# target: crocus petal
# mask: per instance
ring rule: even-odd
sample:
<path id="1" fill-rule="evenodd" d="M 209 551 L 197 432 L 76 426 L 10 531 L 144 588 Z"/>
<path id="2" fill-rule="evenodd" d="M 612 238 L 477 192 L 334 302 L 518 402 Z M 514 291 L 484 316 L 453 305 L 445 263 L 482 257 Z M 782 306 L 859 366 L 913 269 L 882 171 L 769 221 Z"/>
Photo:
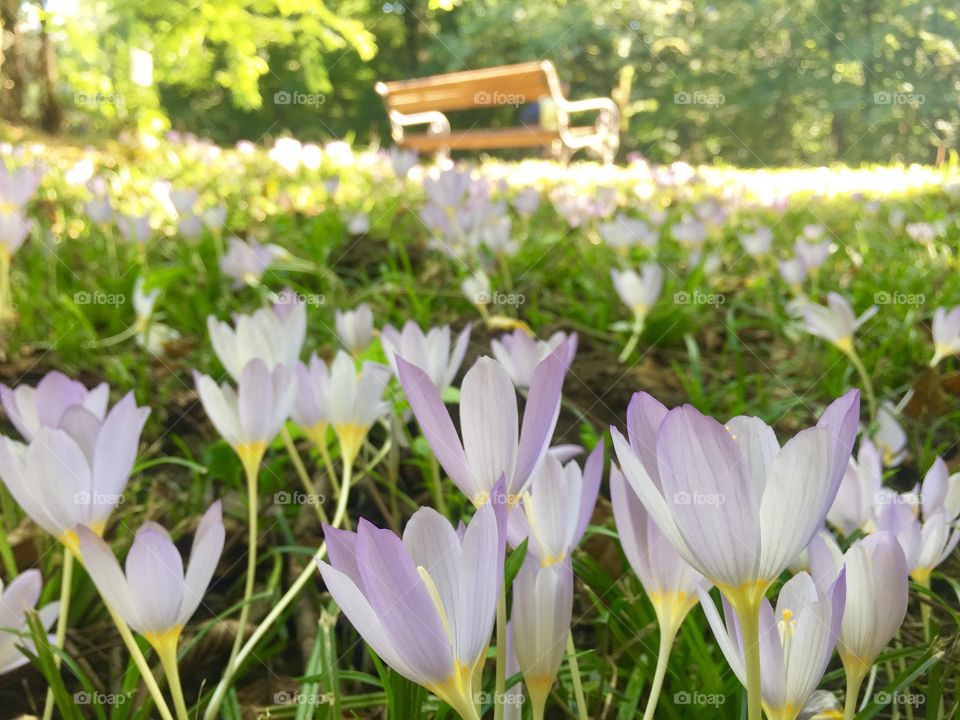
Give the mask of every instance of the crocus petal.
<path id="1" fill-rule="evenodd" d="M 141 633 L 161 633 L 176 626 L 183 595 L 184 572 L 181 556 L 166 530 L 155 523 L 147 522 L 138 530 L 126 560 L 125 569 L 131 595 L 137 608 L 141 626 L 133 626 Z"/>
<path id="2" fill-rule="evenodd" d="M 760 563 L 760 530 L 758 520 L 759 498 L 754 485 L 747 475 L 739 449 L 727 430 L 715 420 L 703 415 L 688 405 L 670 410 L 658 431 L 657 456 L 664 497 L 671 510 L 677 526 L 691 552 L 695 554 L 705 570 L 704 575 L 715 583 L 725 583 L 734 587 L 756 579 Z"/>
<path id="3" fill-rule="evenodd" d="M 185 624 L 195 612 L 207 590 L 221 556 L 224 543 L 225 532 L 222 520 L 221 502 L 216 500 L 205 513 L 197 527 L 189 560 L 183 582 L 184 586 L 183 597 L 177 621 L 181 625 Z"/>
<path id="4" fill-rule="evenodd" d="M 569 344 L 575 341 L 575 335 L 570 336 L 537 366 L 528 393 L 518 447 L 516 465 L 516 478 L 508 487 L 508 492 L 515 493 L 522 489 L 526 481 L 542 460 L 548 449 L 559 416 L 562 387 L 568 366 L 569 354 Z"/>
<path id="5" fill-rule="evenodd" d="M 106 603 L 110 605 L 126 623 L 137 629 L 144 627 L 139 611 L 139 607 L 131 594 L 127 579 L 111 549 L 102 539 L 86 527 L 81 525 L 76 530 L 79 540 L 80 554 L 84 567 Z"/>
<path id="6" fill-rule="evenodd" d="M 511 485 L 517 460 L 517 437 L 518 415 L 515 389 L 507 374 L 497 362 L 482 356 L 467 373 L 461 387 L 461 425 L 465 455 L 480 490 L 488 492 L 501 474 L 506 474 L 508 481 L 507 492 L 513 494 L 520 489 L 515 483 Z"/>
<path id="7" fill-rule="evenodd" d="M 424 371 L 398 357 L 397 359 L 398 377 L 423 432 L 435 456 L 448 475 L 461 490 L 469 497 L 480 491 L 474 480 L 458 435 L 438 391 Z"/>

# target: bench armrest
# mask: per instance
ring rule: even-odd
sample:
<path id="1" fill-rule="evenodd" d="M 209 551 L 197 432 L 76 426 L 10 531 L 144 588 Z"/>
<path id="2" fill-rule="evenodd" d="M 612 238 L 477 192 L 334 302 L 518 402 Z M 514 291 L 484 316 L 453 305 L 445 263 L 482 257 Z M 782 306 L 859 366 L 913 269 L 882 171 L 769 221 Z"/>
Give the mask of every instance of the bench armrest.
<path id="1" fill-rule="evenodd" d="M 403 144 L 404 127 L 416 125 L 429 125 L 428 132 L 436 135 L 449 136 L 451 131 L 449 120 L 441 111 L 430 111 L 418 113 L 405 114 L 392 109 L 389 113 L 394 143 Z"/>

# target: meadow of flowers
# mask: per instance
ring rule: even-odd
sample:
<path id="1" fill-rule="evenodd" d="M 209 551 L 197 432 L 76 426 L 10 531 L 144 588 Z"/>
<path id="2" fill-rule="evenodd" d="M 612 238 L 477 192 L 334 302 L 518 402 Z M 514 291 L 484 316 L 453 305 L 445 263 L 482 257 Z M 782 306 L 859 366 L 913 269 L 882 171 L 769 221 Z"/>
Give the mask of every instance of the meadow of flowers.
<path id="1" fill-rule="evenodd" d="M 954 718 L 960 707 L 960 526 L 960 372 L 960 174 L 955 166 L 741 170 L 718 167 L 487 162 L 437 165 L 405 152 L 301 144 L 293 139 L 224 149 L 190 136 L 137 136 L 94 149 L 24 143 L 0 146 L 0 335 L 2 341 L 0 715 L 76 718 L 606 718 Z"/>

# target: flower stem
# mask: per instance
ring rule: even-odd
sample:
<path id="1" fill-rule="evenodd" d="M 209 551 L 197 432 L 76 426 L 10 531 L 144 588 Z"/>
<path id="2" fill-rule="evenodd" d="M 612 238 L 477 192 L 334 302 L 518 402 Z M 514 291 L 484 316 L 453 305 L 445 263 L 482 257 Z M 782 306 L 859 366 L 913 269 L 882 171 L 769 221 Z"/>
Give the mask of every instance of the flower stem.
<path id="1" fill-rule="evenodd" d="M 3 523 L 0 527 L 0 556 L 2 559 L 4 568 L 8 575 L 11 579 L 18 574 L 18 570 L 15 557 L 9 541 L 9 535 L 8 531 L 13 523 L 14 516 L 10 498 L 5 487 L 0 487 L 0 514 L 2 514 Z"/>
<path id="2" fill-rule="evenodd" d="M 325 524 L 329 524 L 329 520 L 321 502 L 317 496 L 316 489 L 304 465 L 294 442 L 286 426 L 281 429 L 281 437 L 289 456 L 306 494 L 308 503 L 315 508 L 319 521 Z"/>
<path id="3" fill-rule="evenodd" d="M 175 720 L 172 715 L 153 674 L 131 631 L 124 620 L 120 618 L 109 604 L 104 599 L 104 604 L 133 660 L 141 674 L 143 680 L 157 707 L 158 712 L 163 720 Z"/>
<path id="4" fill-rule="evenodd" d="M 861 379 L 867 398 L 871 423 L 875 422 L 877 417 L 877 402 L 872 381 L 859 355 L 853 346 L 845 353 L 857 371 Z"/>
<path id="5" fill-rule="evenodd" d="M 748 720 L 762 720 L 761 672 L 759 630 L 760 600 L 754 598 L 743 597 L 735 599 L 729 598 L 740 621 L 745 659 L 747 699 L 748 703 Z"/>
<path id="6" fill-rule="evenodd" d="M 212 720 L 216 717 L 228 689 L 237 670 L 256 645 L 273 624 L 299 594 L 316 572 L 316 561 L 323 559 L 326 553 L 326 542 L 324 541 L 294 583 L 281 598 L 255 630 L 239 652 L 228 664 L 203 716 L 204 720 Z M 352 476 L 352 465 L 344 465 L 340 496 L 331 527 L 339 527 L 345 516 Z"/>
<path id="7" fill-rule="evenodd" d="M 845 666 L 846 676 L 846 692 L 844 710 L 844 720 L 853 720 L 857 711 L 857 701 L 861 685 L 864 678 L 864 674 L 863 670 L 850 668 Z"/>
<path id="8" fill-rule="evenodd" d="M 55 647 L 60 650 L 64 649 L 68 623 L 74 558 L 73 553 L 64 545 L 61 580 L 59 612 L 55 634 Z M 51 720 L 55 706 L 52 689 L 48 689 L 45 701 L 43 720 Z M 55 667 L 59 669 L 61 662 L 61 656 L 57 653 L 54 657 Z"/>
<path id="9" fill-rule="evenodd" d="M 578 715 L 579 720 L 588 720 L 587 707 L 583 690 L 578 661 L 576 655 L 576 650 L 571 629 L 568 633 L 566 648 L 577 707 Z"/>
<path id="10" fill-rule="evenodd" d="M 627 344 L 618 358 L 619 362 L 623 363 L 630 357 L 637 345 L 643 330 L 644 324 L 644 319 L 640 316 L 635 316 L 632 332 Z"/>
<path id="11" fill-rule="evenodd" d="M 179 637 L 179 632 L 164 635 L 161 641 L 154 645 L 164 671 L 173 699 L 178 720 L 189 720 L 190 716 L 187 709 L 181 685 L 177 656 L 177 641 Z"/>
<path id="12" fill-rule="evenodd" d="M 921 602 L 920 608 L 925 641 L 929 643 L 931 636 L 931 615 L 932 609 L 927 598 L 923 598 L 923 602 Z M 918 569 L 914 571 L 914 580 L 923 588 L 929 590 L 931 586 L 931 571 Z"/>
<path id="13" fill-rule="evenodd" d="M 444 496 L 439 463 L 432 451 L 429 455 L 430 466 L 434 499 L 437 509 L 442 515 L 447 516 L 448 512 Z"/>
<path id="14" fill-rule="evenodd" d="M 260 458 L 251 458 L 244 461 L 248 500 L 248 546 L 246 575 L 243 598 L 237 628 L 228 662 L 228 668 L 232 665 L 240 650 L 243 640 L 249 615 L 250 605 L 255 585 L 255 578 L 257 559 L 258 529 L 258 500 L 257 496 L 258 474 Z"/>
<path id="15" fill-rule="evenodd" d="M 644 715 L 642 720 L 653 720 L 654 714 L 663 685 L 670 655 L 677 630 L 673 628 L 661 627 L 661 634 L 659 643 L 657 663 Z"/>
<path id="16" fill-rule="evenodd" d="M 506 688 L 507 626 L 506 597 L 506 581 L 501 580 L 496 612 L 496 643 L 497 647 L 496 656 L 494 706 L 494 720 L 503 720 L 505 709 L 504 701 Z"/>

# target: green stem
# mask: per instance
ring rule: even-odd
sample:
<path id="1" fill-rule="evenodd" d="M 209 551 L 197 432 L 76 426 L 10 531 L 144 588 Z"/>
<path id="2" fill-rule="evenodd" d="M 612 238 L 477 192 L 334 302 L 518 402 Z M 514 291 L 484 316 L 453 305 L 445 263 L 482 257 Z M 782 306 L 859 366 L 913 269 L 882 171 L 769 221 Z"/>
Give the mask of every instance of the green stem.
<path id="1" fill-rule="evenodd" d="M 859 355 L 852 346 L 846 354 L 857 371 L 861 379 L 867 397 L 871 423 L 875 422 L 877 417 L 877 402 L 872 381 Z"/>
<path id="2" fill-rule="evenodd" d="M 640 316 L 635 316 L 632 333 L 627 344 L 618 358 L 619 362 L 623 363 L 630 357 L 637 345 L 643 330 L 644 324 L 644 319 Z"/>
<path id="3" fill-rule="evenodd" d="M 748 708 L 748 720 L 762 720 L 761 667 L 759 633 L 759 616 L 760 604 L 759 600 L 741 598 L 736 602 L 730 598 L 740 622 L 745 659 Z"/>
<path id="4" fill-rule="evenodd" d="M 643 720 L 653 720 L 654 713 L 658 702 L 667 669 L 668 663 L 676 633 L 676 628 L 662 628 L 659 645 L 657 663 Z"/>
<path id="5" fill-rule="evenodd" d="M 60 650 L 64 649 L 66 636 L 71 595 L 71 590 L 74 561 L 74 554 L 64 545 L 61 580 L 59 612 L 55 634 L 55 647 Z M 48 689 L 45 701 L 43 720 L 51 720 L 55 704 L 52 689 Z M 59 669 L 61 662 L 60 654 L 55 654 L 54 659 L 55 667 Z"/>
<path id="6" fill-rule="evenodd" d="M 506 581 L 502 579 L 500 583 L 500 587 L 496 613 L 496 644 L 497 648 L 496 655 L 495 682 L 494 705 L 494 720 L 503 720 L 505 709 L 504 701 L 506 686 L 507 623 L 506 600 Z"/>
<path id="7" fill-rule="evenodd" d="M 178 720 L 189 720 L 190 716 L 185 701 L 181 684 L 177 658 L 177 641 L 179 633 L 164 636 L 163 642 L 154 645 L 162 665 L 173 699 Z"/>
<path id="8" fill-rule="evenodd" d="M 253 649 L 279 617 L 313 577 L 316 572 L 316 561 L 324 559 L 326 552 L 326 542 L 323 542 L 300 575 L 293 584 L 253 632 L 238 654 L 229 662 L 219 683 L 203 716 L 204 720 L 212 720 L 216 717 L 228 689 L 236 672 Z M 332 527 L 338 528 L 344 519 L 352 478 L 352 466 L 344 465 L 340 496 L 333 518 Z"/>
<path id="9" fill-rule="evenodd" d="M 281 431 L 281 437 L 289 456 L 306 494 L 308 503 L 315 508 L 319 521 L 323 524 L 329 524 L 329 520 L 321 502 L 317 496 L 316 489 L 302 460 L 288 429 L 285 425 Z"/>
<path id="10" fill-rule="evenodd" d="M 846 667 L 846 692 L 844 710 L 844 720 L 853 720 L 857 711 L 857 701 L 860 689 L 864 676 L 864 672 L 857 670 L 852 671 Z"/>
<path id="11" fill-rule="evenodd" d="M 443 515 L 447 516 L 448 512 L 444 496 L 440 468 L 438 461 L 431 451 L 429 455 L 431 474 L 433 484 L 432 489 L 434 497 L 434 501 L 438 511 Z"/>
<path id="12" fill-rule="evenodd" d="M 11 579 L 18 574 L 18 570 L 15 557 L 10 544 L 8 532 L 12 526 L 13 510 L 8 492 L 5 486 L 0 488 L 0 511 L 3 521 L 0 527 L 0 552 L 5 570 Z"/>
<path id="13" fill-rule="evenodd" d="M 244 461 L 248 499 L 248 545 L 246 575 L 243 598 L 236 633 L 228 662 L 228 667 L 233 664 L 241 648 L 248 620 L 252 595 L 254 590 L 257 559 L 258 529 L 258 506 L 257 489 L 258 473 L 260 458 Z"/>
<path id="14" fill-rule="evenodd" d="M 153 674 L 131 631 L 124 620 L 120 618 L 109 604 L 104 599 L 104 604 L 133 660 L 138 669 L 145 684 L 153 699 L 162 720 L 175 720 L 172 715 Z"/>
<path id="15" fill-rule="evenodd" d="M 579 664 L 576 655 L 576 650 L 571 629 L 568 633 L 567 642 L 567 652 L 574 692 L 577 705 L 578 716 L 579 720 L 588 720 L 587 709 L 579 668 Z"/>

